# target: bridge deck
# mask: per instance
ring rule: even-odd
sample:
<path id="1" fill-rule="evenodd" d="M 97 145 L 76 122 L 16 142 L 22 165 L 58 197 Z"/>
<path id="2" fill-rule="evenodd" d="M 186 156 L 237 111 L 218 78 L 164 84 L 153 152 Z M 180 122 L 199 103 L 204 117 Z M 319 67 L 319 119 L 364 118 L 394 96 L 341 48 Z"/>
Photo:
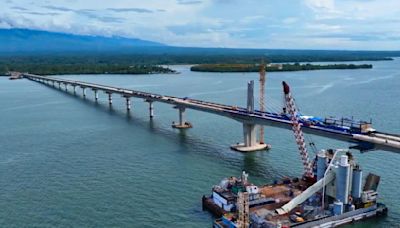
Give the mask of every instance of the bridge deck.
<path id="1" fill-rule="evenodd" d="M 119 94 L 125 97 L 132 97 L 141 98 L 149 101 L 165 103 L 184 108 L 187 108 L 228 117 L 243 123 L 248 123 L 282 128 L 291 129 L 292 123 L 286 114 L 282 114 L 256 111 L 254 112 L 248 112 L 245 108 L 227 105 L 187 98 L 182 98 L 151 93 L 91 83 L 61 79 L 52 77 L 47 77 L 29 74 L 23 74 L 26 78 L 37 81 L 43 81 L 60 83 L 73 86 L 78 86 L 84 88 L 89 88 L 93 90 L 100 90 L 111 93 Z M 315 126 L 311 124 L 306 124 L 302 123 L 302 127 L 304 132 L 321 136 L 354 143 L 358 144 L 362 150 L 373 149 L 378 149 L 400 153 L 400 136 L 386 133 L 378 132 L 367 134 L 356 134 L 321 126 Z"/>

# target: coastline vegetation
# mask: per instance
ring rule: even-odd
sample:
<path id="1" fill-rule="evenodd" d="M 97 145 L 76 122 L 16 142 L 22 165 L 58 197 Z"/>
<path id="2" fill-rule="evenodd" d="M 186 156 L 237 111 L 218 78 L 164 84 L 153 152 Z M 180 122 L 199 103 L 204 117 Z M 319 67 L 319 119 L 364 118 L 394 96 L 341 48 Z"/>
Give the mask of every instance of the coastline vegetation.
<path id="1" fill-rule="evenodd" d="M 167 74 L 178 73 L 170 68 L 156 65 L 137 65 L 115 64 L 18 64 L 9 66 L 7 65 L 0 65 L 0 75 L 4 75 L 10 71 L 27 72 L 32 74 L 45 75 L 57 75 L 80 74 Z"/>
<path id="2" fill-rule="evenodd" d="M 313 51 L 294 51 L 276 50 L 266 54 L 265 50 L 236 50 L 214 49 L 182 49 L 176 48 L 162 52 L 162 50 L 147 49 L 137 53 L 125 52 L 115 52 L 95 53 L 91 52 L 71 53 L 40 53 L 34 54 L 30 53 L 12 54 L 7 55 L 0 53 L 0 75 L 3 75 L 9 71 L 15 71 L 46 75 L 65 74 L 140 74 L 167 73 L 176 73 L 175 71 L 160 65 L 195 64 L 200 64 L 199 66 L 195 66 L 191 69 L 198 71 L 221 72 L 251 72 L 258 71 L 258 65 L 263 59 L 266 63 L 285 62 L 313 62 L 336 61 L 365 61 L 394 60 L 390 57 L 386 57 L 382 54 L 365 52 Z M 309 64 L 293 65 L 284 64 L 282 71 L 310 70 L 325 69 L 351 69 L 370 68 L 373 66 L 369 64 L 356 65 L 350 64 L 313 65 Z M 267 71 L 279 71 L 281 70 L 268 67 Z M 232 66 L 235 64 L 239 66 Z"/>
<path id="3" fill-rule="evenodd" d="M 269 65 L 265 68 L 267 72 L 294 71 L 322 70 L 333 69 L 370 69 L 373 67 L 372 64 L 361 64 L 357 65 L 353 64 L 329 64 L 325 65 L 309 64 L 311 63 L 303 64 L 295 63 L 293 64 L 285 64 Z M 206 72 L 257 72 L 261 69 L 259 64 L 200 64 L 191 67 L 191 71 Z"/>

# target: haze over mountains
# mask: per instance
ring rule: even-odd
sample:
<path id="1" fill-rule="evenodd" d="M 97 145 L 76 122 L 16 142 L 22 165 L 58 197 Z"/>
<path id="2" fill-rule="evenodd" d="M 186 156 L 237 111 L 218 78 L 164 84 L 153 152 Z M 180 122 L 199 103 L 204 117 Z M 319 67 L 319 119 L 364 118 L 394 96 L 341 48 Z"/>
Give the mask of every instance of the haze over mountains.
<path id="1" fill-rule="evenodd" d="M 51 52 L 74 51 L 110 51 L 121 50 L 138 47 L 160 47 L 166 45 L 159 43 L 145 40 L 129 38 L 117 37 L 86 36 L 44 31 L 25 29 L 0 29 L 0 52 L 6 53 L 27 52 Z"/>
<path id="2" fill-rule="evenodd" d="M 12 28 L 10 29 L 0 29 L 0 56 L 31 55 L 37 56 L 41 54 L 51 55 L 56 54 L 65 56 L 65 54 L 72 53 L 76 56 L 82 56 L 81 52 L 98 58 L 99 54 L 110 56 L 118 57 L 124 54 L 129 55 L 131 60 L 134 56 L 141 61 L 150 62 L 156 59 L 155 63 L 202 63 L 225 62 L 256 62 L 263 58 L 273 62 L 287 62 L 340 61 L 369 60 L 380 60 L 390 57 L 395 57 L 400 56 L 400 51 L 354 51 L 332 50 L 307 50 L 273 49 L 252 49 L 230 48 L 209 48 L 181 47 L 171 46 L 153 41 L 144 40 L 136 38 L 127 38 L 114 36 L 110 37 L 77 35 L 71 34 L 28 29 Z"/>

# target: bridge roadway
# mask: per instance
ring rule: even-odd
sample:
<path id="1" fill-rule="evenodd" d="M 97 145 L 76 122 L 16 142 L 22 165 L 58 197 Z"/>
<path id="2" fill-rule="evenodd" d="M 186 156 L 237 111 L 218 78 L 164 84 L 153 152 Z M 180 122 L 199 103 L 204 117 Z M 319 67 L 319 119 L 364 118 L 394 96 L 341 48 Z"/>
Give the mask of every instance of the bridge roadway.
<path id="1" fill-rule="evenodd" d="M 143 99 L 150 104 L 150 117 L 154 116 L 152 102 L 159 102 L 172 105 L 180 111 L 180 125 L 184 125 L 183 113 L 186 108 L 219 115 L 230 118 L 245 124 L 249 124 L 253 126 L 258 125 L 264 125 L 268 126 L 288 129 L 292 129 L 292 123 L 285 115 L 267 112 L 262 112 L 258 111 L 250 112 L 245 108 L 238 107 L 187 98 L 182 98 L 171 96 L 162 95 L 133 90 L 91 83 L 61 79 L 53 77 L 48 77 L 29 74 L 24 74 L 24 77 L 42 83 L 58 83 L 59 89 L 63 84 L 66 90 L 70 84 L 76 93 L 76 87 L 82 88 L 84 97 L 86 88 L 92 89 L 95 93 L 95 99 L 98 100 L 97 91 L 103 91 L 109 95 L 110 105 L 112 102 L 111 94 L 119 94 L 127 99 L 127 108 L 130 109 L 130 103 L 129 98 L 132 97 Z M 302 124 L 302 130 L 306 133 L 348 142 L 355 144 L 355 148 L 362 151 L 373 150 L 382 150 L 400 153 L 400 135 L 377 132 L 366 134 L 359 134 L 349 133 L 319 126 L 308 125 Z"/>

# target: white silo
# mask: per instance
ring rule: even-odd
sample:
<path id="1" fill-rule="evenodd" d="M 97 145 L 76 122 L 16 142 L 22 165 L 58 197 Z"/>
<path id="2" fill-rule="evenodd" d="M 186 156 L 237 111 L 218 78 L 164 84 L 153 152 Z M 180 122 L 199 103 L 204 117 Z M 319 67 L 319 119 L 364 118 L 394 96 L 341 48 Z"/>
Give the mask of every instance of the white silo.
<path id="1" fill-rule="evenodd" d="M 350 165 L 348 162 L 348 156 L 343 154 L 340 158 L 339 166 L 338 166 L 336 178 L 336 199 L 343 203 L 343 204 L 347 204 L 348 202 L 350 179 Z"/>
<path id="2" fill-rule="evenodd" d="M 361 197 L 362 189 L 362 178 L 363 174 L 362 171 L 359 166 L 356 166 L 354 170 L 353 169 L 352 187 L 351 194 L 354 199 L 358 199 Z"/>

